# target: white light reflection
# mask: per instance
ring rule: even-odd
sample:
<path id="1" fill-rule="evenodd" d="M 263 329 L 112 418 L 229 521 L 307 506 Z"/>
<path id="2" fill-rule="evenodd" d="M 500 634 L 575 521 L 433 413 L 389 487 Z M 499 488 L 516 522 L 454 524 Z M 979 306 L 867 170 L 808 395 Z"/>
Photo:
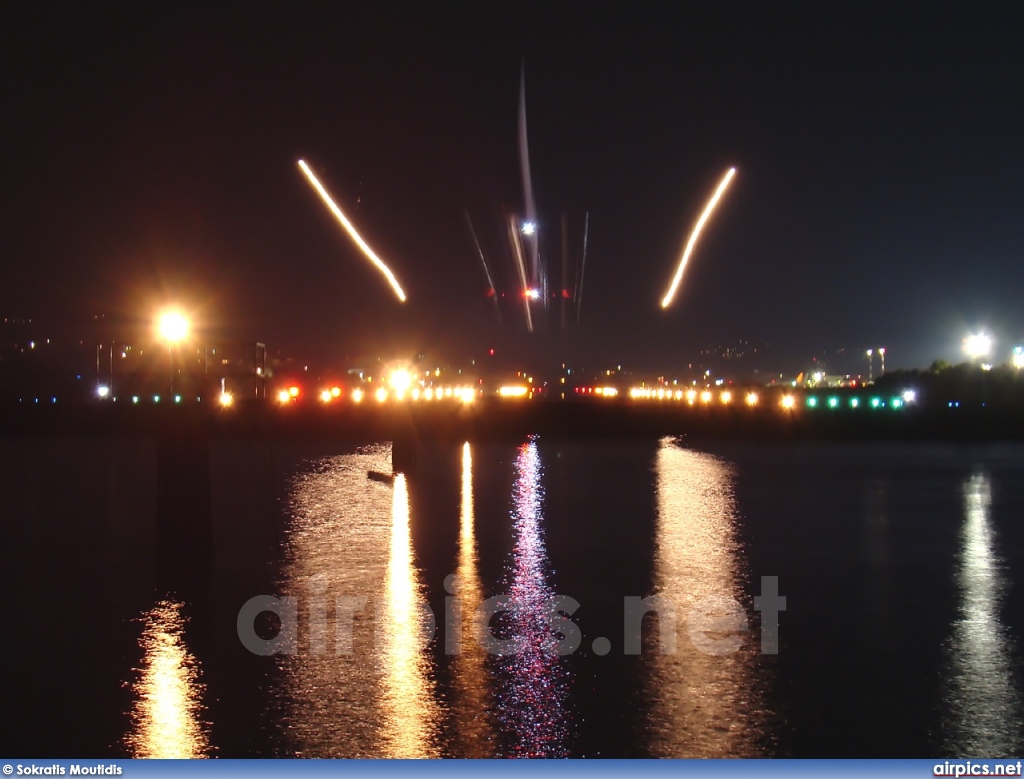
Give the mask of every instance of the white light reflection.
<path id="1" fill-rule="evenodd" d="M 463 447 L 462 464 L 460 527 L 456 580 L 458 588 L 456 593 L 461 604 L 462 620 L 461 652 L 454 659 L 452 720 L 454 733 L 454 755 L 466 758 L 493 757 L 494 729 L 491 714 L 493 703 L 490 691 L 492 682 L 485 666 L 486 654 L 475 636 L 473 618 L 476 609 L 484 599 L 479 573 L 476 540 L 472 472 L 473 462 L 470 444 L 466 442 Z"/>
<path id="2" fill-rule="evenodd" d="M 764 729 L 761 692 L 754 671 L 759 646 L 756 632 L 734 632 L 731 638 L 739 643 L 738 651 L 712 655 L 695 648 L 686 624 L 692 609 L 731 599 L 746 604 L 740 588 L 741 552 L 735 536 L 736 511 L 732 485 L 733 471 L 726 463 L 710 455 L 681 448 L 669 437 L 660 441 L 655 464 L 657 483 L 657 528 L 655 560 L 655 591 L 676 605 L 677 619 L 676 651 L 672 654 L 659 654 L 666 637 L 648 628 L 643 650 L 644 659 L 649 665 L 648 698 L 654 702 L 650 722 L 650 753 L 660 757 L 739 757 L 759 754 L 758 739 Z M 719 640 L 730 637 L 708 634 Z"/>
<path id="3" fill-rule="evenodd" d="M 133 687 L 135 698 L 131 712 L 131 730 L 125 740 L 132 758 L 187 759 L 207 757 L 210 752 L 206 724 L 200 719 L 204 708 L 201 699 L 205 690 L 200 678 L 199 665 L 184 641 L 184 629 L 187 621 L 182 612 L 183 603 L 164 599 L 142 616 L 143 631 L 139 641 L 145 655 L 140 675 Z"/>
<path id="4" fill-rule="evenodd" d="M 433 756 L 439 714 L 430 675 L 430 666 L 415 600 L 422 590 L 410 540 L 408 488 L 404 476 L 396 475 L 393 484 L 367 479 L 368 472 L 390 472 L 390 447 L 376 445 L 352 454 L 315 460 L 293 480 L 290 507 L 292 518 L 280 591 L 297 599 L 300 641 L 299 654 L 282 658 L 285 685 L 277 694 L 285 711 L 283 726 L 292 740 L 291 749 L 298 756 L 324 758 Z M 315 602 L 323 640 L 319 653 L 311 651 L 309 638 Z M 372 600 L 379 592 L 382 596 L 376 604 Z"/>
<path id="5" fill-rule="evenodd" d="M 956 580 L 960 596 L 960 617 L 954 625 L 950 651 L 951 674 L 947 703 L 947 728 L 949 753 L 961 756 L 1007 756 L 1019 753 L 1024 745 L 1021 699 L 1013 671 L 1014 648 L 1007 628 L 1000 619 L 1000 608 L 1007 585 L 1004 562 L 996 552 L 996 538 L 991 519 L 992 494 L 988 474 L 978 472 L 968 478 L 963 485 L 964 509 L 960 559 Z"/>
<path id="6" fill-rule="evenodd" d="M 507 617 L 508 633 L 520 641 L 519 652 L 497 658 L 500 671 L 498 695 L 502 730 L 500 748 L 504 754 L 514 757 L 567 757 L 570 732 L 566 702 L 568 687 L 568 675 L 557 654 L 549 650 L 553 635 L 542 616 L 544 606 L 554 595 L 547 582 L 549 566 L 542 532 L 543 510 L 542 465 L 536 441 L 533 437 L 520 447 L 514 464 L 515 474 L 512 498 L 512 509 L 514 541 L 510 570 L 509 595 L 518 606 Z"/>

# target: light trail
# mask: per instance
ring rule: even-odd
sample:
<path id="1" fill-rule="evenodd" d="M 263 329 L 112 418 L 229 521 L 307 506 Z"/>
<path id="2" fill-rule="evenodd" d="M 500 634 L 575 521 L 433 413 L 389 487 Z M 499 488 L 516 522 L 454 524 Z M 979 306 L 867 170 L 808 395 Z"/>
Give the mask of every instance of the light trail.
<path id="1" fill-rule="evenodd" d="M 472 223 L 468 210 L 464 212 L 469 230 L 479 257 L 482 263 L 489 287 L 488 295 L 493 298 L 499 326 L 502 327 L 502 321 L 496 288 L 489 268 L 486 259 Z"/>
<path id="2" fill-rule="evenodd" d="M 583 285 L 587 252 L 587 248 L 589 227 L 589 212 L 586 212 L 585 217 L 582 259 L 577 292 L 577 319 L 576 323 L 579 327 L 580 317 Z"/>
<path id="3" fill-rule="evenodd" d="M 731 181 L 736 172 L 735 167 L 729 169 L 717 188 L 714 194 L 706 206 L 689 239 L 674 278 L 667 293 L 661 303 L 662 308 L 666 308 L 671 304 L 681 280 L 690 255 L 698 237 L 704 225 Z"/>
<path id="4" fill-rule="evenodd" d="M 359 234 L 303 160 L 299 160 L 298 165 L 319 195 L 353 240 L 360 248 L 367 257 L 387 279 L 400 301 L 405 302 L 407 298 L 397 279 L 389 268 L 372 250 Z"/>

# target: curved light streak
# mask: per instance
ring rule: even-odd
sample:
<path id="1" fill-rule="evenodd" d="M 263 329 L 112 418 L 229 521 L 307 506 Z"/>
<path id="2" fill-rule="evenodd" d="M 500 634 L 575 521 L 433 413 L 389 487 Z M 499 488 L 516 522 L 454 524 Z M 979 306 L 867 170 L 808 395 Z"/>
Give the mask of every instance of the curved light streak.
<path id="1" fill-rule="evenodd" d="M 679 265 L 669 289 L 661 303 L 662 308 L 667 308 L 671 303 L 681 282 L 683 274 L 693 248 L 705 223 L 721 198 L 736 172 L 734 167 L 728 170 L 703 212 L 689 238 Z"/>
<path id="2" fill-rule="evenodd" d="M 383 261 L 379 258 L 362 238 L 322 185 L 303 160 L 299 160 L 298 165 L 322 199 L 350 236 L 368 258 L 387 279 L 400 301 L 405 302 L 407 298 L 395 276 Z"/>

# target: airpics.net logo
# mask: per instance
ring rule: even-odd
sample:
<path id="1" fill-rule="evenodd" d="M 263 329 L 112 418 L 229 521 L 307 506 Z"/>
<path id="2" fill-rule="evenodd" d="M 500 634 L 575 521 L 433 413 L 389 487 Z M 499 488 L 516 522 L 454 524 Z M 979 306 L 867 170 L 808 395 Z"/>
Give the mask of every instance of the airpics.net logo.
<path id="1" fill-rule="evenodd" d="M 320 573 L 308 578 L 304 597 L 261 595 L 249 599 L 239 610 L 236 624 L 239 641 L 255 655 L 352 655 L 355 651 L 355 626 L 372 613 L 377 648 L 388 642 L 387 620 L 390 610 L 388 599 L 363 595 L 330 596 L 328 578 Z M 787 598 L 779 594 L 778 576 L 762 576 L 760 594 L 753 598 L 753 610 L 760 614 L 756 631 L 751 630 L 747 611 L 736 599 L 726 596 L 711 596 L 695 600 L 682 607 L 665 594 L 623 597 L 621 647 L 624 656 L 642 654 L 644 618 L 651 614 L 657 615 L 656 644 L 658 653 L 671 655 L 681 651 L 679 636 L 681 626 L 692 647 L 706 655 L 721 656 L 737 652 L 758 633 L 760 654 L 773 655 L 779 652 L 780 614 L 786 610 Z M 441 630 L 445 655 L 460 655 L 470 640 L 490 655 L 507 656 L 537 650 L 556 655 L 571 655 L 583 646 L 584 635 L 572 618 L 582 604 L 568 595 L 518 597 L 505 593 L 472 603 L 461 597 L 458 576 L 447 576 Z M 414 616 L 405 633 L 424 647 L 438 634 L 438 621 L 430 606 L 418 598 L 405 609 Z M 601 657 L 614 649 L 611 637 L 597 636 L 589 641 L 590 650 Z M 333 643 L 329 635 L 333 626 Z"/>

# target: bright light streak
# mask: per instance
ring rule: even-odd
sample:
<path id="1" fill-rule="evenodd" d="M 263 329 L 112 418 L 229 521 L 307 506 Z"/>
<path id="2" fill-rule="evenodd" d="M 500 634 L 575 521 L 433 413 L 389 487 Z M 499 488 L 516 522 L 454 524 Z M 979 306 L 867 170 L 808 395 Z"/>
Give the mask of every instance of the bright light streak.
<path id="1" fill-rule="evenodd" d="M 518 398 L 525 397 L 529 391 L 526 386 L 518 385 L 500 386 L 498 393 L 500 397 L 513 398 Z"/>
<path id="2" fill-rule="evenodd" d="M 668 291 L 663 299 L 661 304 L 663 308 L 667 308 L 671 303 L 676 293 L 693 248 L 705 223 L 714 209 L 736 172 L 736 168 L 730 168 L 718 186 L 714 194 L 706 206 L 688 241 L 678 268 Z"/>
<path id="3" fill-rule="evenodd" d="M 319 195 L 353 240 L 358 245 L 365 255 L 387 279 L 400 301 L 405 302 L 406 296 L 395 276 L 383 261 L 372 251 L 353 226 L 303 160 L 299 160 L 298 165 Z"/>
<path id="4" fill-rule="evenodd" d="M 234 400 L 232 394 L 227 392 L 223 392 L 219 397 L 219 402 L 221 406 L 225 407 L 229 407 L 233 404 Z"/>
<path id="5" fill-rule="evenodd" d="M 161 313 L 158 317 L 156 327 L 158 334 L 161 339 L 171 343 L 176 343 L 181 341 L 187 336 L 189 329 L 189 322 L 186 316 L 179 311 L 175 310 L 168 310 Z"/>

